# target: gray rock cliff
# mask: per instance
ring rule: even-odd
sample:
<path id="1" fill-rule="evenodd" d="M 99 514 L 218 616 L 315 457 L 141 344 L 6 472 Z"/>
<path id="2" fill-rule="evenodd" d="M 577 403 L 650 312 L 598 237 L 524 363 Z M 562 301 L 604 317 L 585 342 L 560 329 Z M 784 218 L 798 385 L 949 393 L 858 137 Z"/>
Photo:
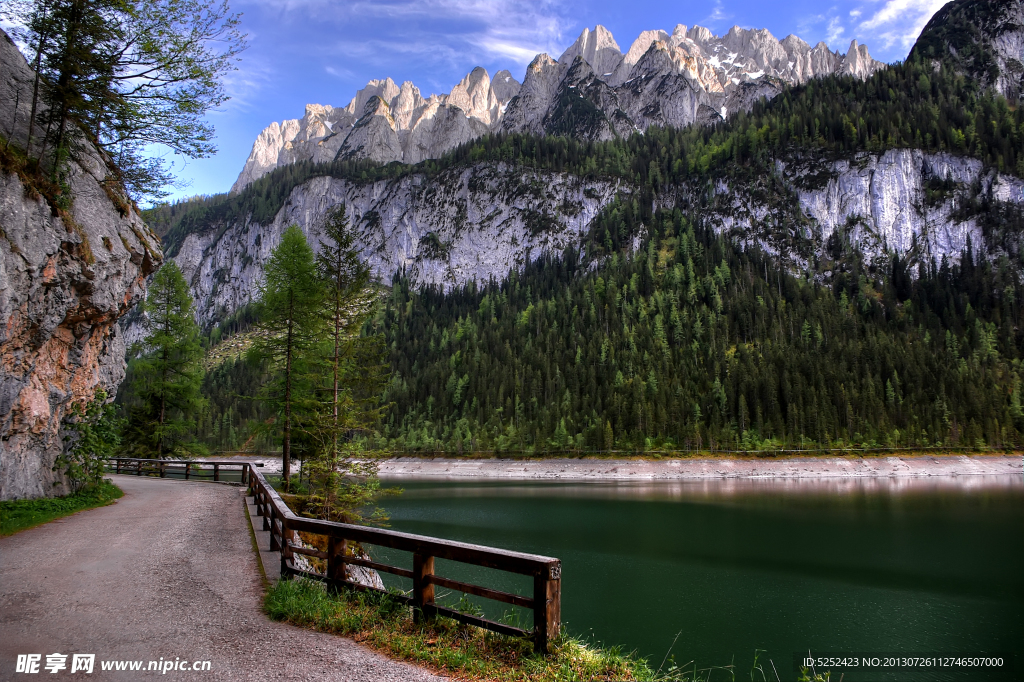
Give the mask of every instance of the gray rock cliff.
<path id="1" fill-rule="evenodd" d="M 68 179 L 74 205 L 62 216 L 23 182 L 16 172 L 0 171 L 0 500 L 28 498 L 68 493 L 63 476 L 51 470 L 63 447 L 63 425 L 74 404 L 90 399 L 99 387 L 112 396 L 125 372 L 125 341 L 117 320 L 145 295 L 145 279 L 162 261 L 159 242 L 128 202 L 114 202 L 103 185 L 108 169 L 95 152 L 70 167 Z M 0 117 L 4 134 L 10 134 L 13 145 L 25 140 L 33 75 L 24 59 L 5 33 L 0 36 Z"/>
<path id="2" fill-rule="evenodd" d="M 582 249 L 593 218 L 616 197 L 630 198 L 637 190 L 626 183 L 511 167 L 495 162 L 451 169 L 431 178 L 417 174 L 365 184 L 317 176 L 293 189 L 286 203 L 267 225 L 240 218 L 188 235 L 174 259 L 190 281 L 201 323 L 210 325 L 250 301 L 258 289 L 263 265 L 289 224 L 299 224 L 317 248 L 320 241 L 317 225 L 327 209 L 344 202 L 359 232 L 361 253 L 384 282 L 402 270 L 415 282 L 447 288 L 474 280 L 500 279 L 546 252 L 557 253 L 570 246 Z M 827 160 L 817 156 L 778 162 L 776 175 L 754 181 L 719 181 L 709 196 L 706 185 L 678 187 L 658 197 L 659 206 L 693 206 L 716 231 L 776 254 L 782 251 L 797 269 L 823 252 L 833 234 L 861 248 L 869 261 L 888 258 L 893 253 L 927 260 L 959 257 L 969 237 L 977 252 L 997 256 L 1001 247 L 967 208 L 978 195 L 1024 210 L 1024 181 L 986 169 L 976 160 L 912 150 L 893 150 L 880 154 L 863 153 L 849 159 Z M 928 189 L 938 178 L 949 189 L 937 201 Z M 126 330 L 131 341 L 142 332 L 135 327 Z"/>

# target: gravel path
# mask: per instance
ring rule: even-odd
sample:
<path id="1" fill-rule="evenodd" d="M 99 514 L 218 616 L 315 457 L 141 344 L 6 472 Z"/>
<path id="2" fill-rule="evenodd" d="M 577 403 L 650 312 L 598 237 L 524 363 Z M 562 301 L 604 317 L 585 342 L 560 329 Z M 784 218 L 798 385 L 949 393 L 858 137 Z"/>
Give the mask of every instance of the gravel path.
<path id="1" fill-rule="evenodd" d="M 126 495 L 112 506 L 86 511 L 0 540 L 0 680 L 22 679 L 15 673 L 17 654 L 43 654 L 40 672 L 47 677 L 46 654 L 96 654 L 94 674 L 70 674 L 71 662 L 53 679 L 136 680 L 162 675 L 156 672 L 101 672 L 100 660 L 141 660 L 176 659 L 212 661 L 210 672 L 169 671 L 163 679 L 196 680 L 340 680 L 361 682 L 444 680 L 416 667 L 391 660 L 345 638 L 320 634 L 268 620 L 260 611 L 262 588 L 240 488 L 205 483 L 113 476 Z"/>

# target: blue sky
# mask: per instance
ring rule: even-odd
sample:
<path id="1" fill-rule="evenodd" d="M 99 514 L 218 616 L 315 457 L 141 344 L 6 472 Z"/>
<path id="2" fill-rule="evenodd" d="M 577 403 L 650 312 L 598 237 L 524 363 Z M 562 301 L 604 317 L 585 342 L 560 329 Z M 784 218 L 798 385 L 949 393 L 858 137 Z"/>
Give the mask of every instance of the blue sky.
<path id="1" fill-rule="evenodd" d="M 306 102 L 344 106 L 369 79 L 390 77 L 398 83 L 411 79 L 425 95 L 446 92 L 476 65 L 485 67 L 491 73 L 507 67 L 519 81 L 535 53 L 546 52 L 556 57 L 586 28 L 601 23 L 610 30 L 624 52 L 642 30 L 660 28 L 670 32 L 677 23 L 704 25 L 720 36 L 735 24 L 747 28 L 768 28 L 778 39 L 794 33 L 813 45 L 821 40 L 845 53 L 852 38 L 867 44 L 873 57 L 888 62 L 904 59 L 922 27 L 944 0 L 842 0 L 834 2 L 815 0 L 715 0 L 708 2 L 641 0 L 593 0 L 587 3 L 549 0 L 232 0 L 232 10 L 242 14 L 242 27 L 249 35 L 249 47 L 226 83 L 232 99 L 209 116 L 217 130 L 218 154 L 202 160 L 174 160 L 174 170 L 186 186 L 175 189 L 171 198 L 228 191 L 240 171 L 258 133 L 271 122 L 302 117 Z"/>

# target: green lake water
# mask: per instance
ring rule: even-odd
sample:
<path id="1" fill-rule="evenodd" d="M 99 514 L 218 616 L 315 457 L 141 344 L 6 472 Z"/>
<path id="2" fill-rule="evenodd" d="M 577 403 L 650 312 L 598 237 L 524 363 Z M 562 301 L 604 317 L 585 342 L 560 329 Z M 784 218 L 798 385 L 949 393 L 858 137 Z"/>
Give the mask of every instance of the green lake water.
<path id="1" fill-rule="evenodd" d="M 673 653 L 680 664 L 695 659 L 699 667 L 736 662 L 738 679 L 747 679 L 755 650 L 765 650 L 783 680 L 796 679 L 795 657 L 810 650 L 814 656 L 841 653 L 883 657 L 888 654 L 942 656 L 979 655 L 1004 657 L 1003 668 L 843 669 L 846 682 L 881 680 L 1024 680 L 1024 479 L 959 477 L 954 479 L 785 481 L 723 480 L 692 482 L 543 482 L 418 479 L 385 481 L 405 488 L 401 496 L 385 499 L 393 529 L 558 557 L 563 562 L 562 619 L 571 632 L 640 652 L 658 665 L 678 635 Z M 530 594 L 528 580 L 439 561 L 437 572 L 453 578 L 475 578 L 491 586 Z M 476 598 L 489 616 L 501 616 L 502 607 Z"/>

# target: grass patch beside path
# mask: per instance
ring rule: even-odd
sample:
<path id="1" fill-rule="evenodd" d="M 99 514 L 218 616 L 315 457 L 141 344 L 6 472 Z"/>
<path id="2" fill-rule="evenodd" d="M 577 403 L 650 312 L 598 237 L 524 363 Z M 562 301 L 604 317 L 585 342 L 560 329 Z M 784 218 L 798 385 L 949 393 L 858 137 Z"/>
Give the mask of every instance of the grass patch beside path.
<path id="1" fill-rule="evenodd" d="M 123 492 L 107 478 L 101 484 L 91 489 L 64 497 L 6 501 L 0 502 L 0 537 L 8 536 L 13 534 L 83 510 L 104 506 L 123 496 Z"/>
<path id="2" fill-rule="evenodd" d="M 273 619 L 329 633 L 348 636 L 394 658 L 412 662 L 461 679 L 505 681 L 654 680 L 655 675 L 644 660 L 615 648 L 600 648 L 563 634 L 552 645 L 552 655 L 545 657 L 532 655 L 532 642 L 489 632 L 442 617 L 429 624 L 414 624 L 408 606 L 385 595 L 359 592 L 328 593 L 320 584 L 305 579 L 281 580 L 267 592 L 263 609 Z"/>

